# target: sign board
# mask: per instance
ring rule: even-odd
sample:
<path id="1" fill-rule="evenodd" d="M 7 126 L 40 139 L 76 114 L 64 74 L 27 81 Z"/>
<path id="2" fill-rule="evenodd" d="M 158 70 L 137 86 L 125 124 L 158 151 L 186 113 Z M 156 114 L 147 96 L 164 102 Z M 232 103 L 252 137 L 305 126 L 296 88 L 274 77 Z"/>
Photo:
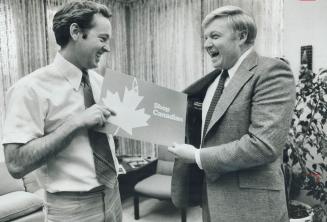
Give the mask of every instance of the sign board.
<path id="1" fill-rule="evenodd" d="M 101 130 L 114 135 L 135 139 L 162 145 L 171 146 L 173 142 L 184 143 L 185 137 L 185 124 L 187 101 L 187 95 L 183 93 L 159 86 L 148 82 L 142 81 L 132 76 L 109 70 L 107 70 L 104 80 L 101 93 L 100 103 L 106 106 L 116 112 L 116 116 L 111 116 L 108 120 L 108 124 Z"/>

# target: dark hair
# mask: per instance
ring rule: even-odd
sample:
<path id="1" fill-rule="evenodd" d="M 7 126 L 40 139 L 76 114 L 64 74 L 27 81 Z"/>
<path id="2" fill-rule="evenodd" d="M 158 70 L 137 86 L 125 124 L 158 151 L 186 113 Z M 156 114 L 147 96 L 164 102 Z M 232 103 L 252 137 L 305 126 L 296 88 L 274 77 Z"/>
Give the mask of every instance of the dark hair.
<path id="1" fill-rule="evenodd" d="M 55 36 L 57 44 L 61 46 L 61 47 L 65 47 L 68 43 L 70 39 L 70 25 L 75 22 L 81 29 L 83 33 L 83 37 L 86 36 L 85 33 L 88 29 L 92 28 L 92 24 L 91 24 L 94 14 L 101 14 L 105 17 L 109 19 L 111 16 L 109 9 L 104 5 L 90 1 L 73 1 L 65 5 L 56 12 L 53 19 L 53 29 Z"/>

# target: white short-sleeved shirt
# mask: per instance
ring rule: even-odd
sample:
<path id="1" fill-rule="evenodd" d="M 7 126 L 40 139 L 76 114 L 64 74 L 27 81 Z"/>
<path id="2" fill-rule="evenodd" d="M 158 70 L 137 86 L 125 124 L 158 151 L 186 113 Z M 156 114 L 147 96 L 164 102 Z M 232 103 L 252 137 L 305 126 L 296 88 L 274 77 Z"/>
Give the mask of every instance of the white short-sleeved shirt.
<path id="1" fill-rule="evenodd" d="M 83 90 L 80 86 L 82 72 L 75 66 L 66 60 L 58 52 L 53 63 L 37 70 L 21 79 L 8 90 L 6 98 L 7 104 L 2 144 L 15 143 L 26 143 L 32 140 L 49 134 L 59 127 L 64 121 L 72 115 L 80 113 L 85 110 Z M 67 191 L 86 191 L 100 185 L 96 178 L 92 149 L 89 142 L 87 131 L 88 130 L 84 129 L 77 132 L 70 144 L 44 165 L 36 171 L 37 176 L 40 183 L 43 188 L 50 192 Z M 89 71 L 89 77 L 95 101 L 99 100 L 103 77 L 90 69 Z"/>

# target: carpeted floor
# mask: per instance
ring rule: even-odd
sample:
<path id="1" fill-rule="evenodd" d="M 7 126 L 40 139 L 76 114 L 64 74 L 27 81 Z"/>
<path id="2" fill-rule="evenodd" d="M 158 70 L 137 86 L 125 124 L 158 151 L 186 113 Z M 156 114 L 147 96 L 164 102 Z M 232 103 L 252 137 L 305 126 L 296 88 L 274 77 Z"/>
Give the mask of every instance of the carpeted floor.
<path id="1" fill-rule="evenodd" d="M 180 211 L 176 208 L 174 206 L 171 202 L 156 200 L 158 199 L 142 198 L 140 200 L 140 220 L 134 220 L 133 197 L 126 198 L 122 201 L 123 209 L 123 222 L 180 222 L 181 218 Z M 200 207 L 193 207 L 187 209 L 187 222 L 202 222 L 202 212 Z"/>

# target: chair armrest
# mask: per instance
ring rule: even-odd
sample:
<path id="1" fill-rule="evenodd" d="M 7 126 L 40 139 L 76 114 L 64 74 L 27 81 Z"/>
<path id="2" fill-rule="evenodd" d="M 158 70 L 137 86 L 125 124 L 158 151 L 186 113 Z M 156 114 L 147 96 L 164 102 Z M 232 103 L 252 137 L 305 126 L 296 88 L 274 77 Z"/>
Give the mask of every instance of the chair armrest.
<path id="1" fill-rule="evenodd" d="M 25 190 L 23 182 L 21 179 L 15 179 L 10 175 L 8 171 L 5 163 L 1 162 L 0 165 L 0 178 L 1 176 L 0 185 L 0 195 L 4 195 L 12 192 L 19 191 L 23 191 Z"/>
<path id="2" fill-rule="evenodd" d="M 34 194 L 23 191 L 17 191 L 0 196 L 0 222 L 4 222 L 13 220 L 13 219 L 28 215 L 34 212 L 43 208 L 44 204 L 41 198 L 40 198 Z"/>

